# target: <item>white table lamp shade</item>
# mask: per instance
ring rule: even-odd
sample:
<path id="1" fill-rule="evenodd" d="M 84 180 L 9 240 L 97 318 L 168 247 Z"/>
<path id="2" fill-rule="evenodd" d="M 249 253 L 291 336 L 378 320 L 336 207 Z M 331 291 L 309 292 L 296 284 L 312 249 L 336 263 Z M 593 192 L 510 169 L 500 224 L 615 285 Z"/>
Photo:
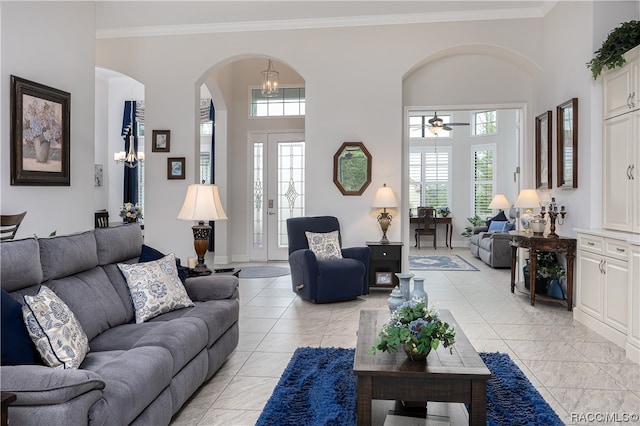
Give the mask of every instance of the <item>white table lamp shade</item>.
<path id="1" fill-rule="evenodd" d="M 534 189 L 522 189 L 515 203 L 515 208 L 536 208 L 540 206 L 540 200 L 536 190 Z"/>
<path id="2" fill-rule="evenodd" d="M 398 202 L 396 197 L 392 189 L 384 184 L 383 187 L 378 188 L 373 200 L 372 207 L 377 208 L 393 208 L 398 207 Z"/>
<path id="3" fill-rule="evenodd" d="M 209 184 L 190 184 L 188 188 L 184 203 L 176 219 L 198 221 L 205 221 L 228 220 L 221 203 L 217 186 Z"/>
<path id="4" fill-rule="evenodd" d="M 507 198 L 502 194 L 496 194 L 489 205 L 489 208 L 494 209 L 506 209 L 510 208 L 511 205 Z"/>

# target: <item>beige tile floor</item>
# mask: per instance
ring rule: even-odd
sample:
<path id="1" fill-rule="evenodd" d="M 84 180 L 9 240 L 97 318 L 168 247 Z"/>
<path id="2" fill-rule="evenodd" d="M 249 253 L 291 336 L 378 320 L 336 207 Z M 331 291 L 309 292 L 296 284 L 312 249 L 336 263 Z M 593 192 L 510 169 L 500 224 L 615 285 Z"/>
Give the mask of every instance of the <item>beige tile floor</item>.
<path id="1" fill-rule="evenodd" d="M 495 270 L 469 255 L 468 249 L 437 249 L 436 254 L 458 253 L 478 268 L 480 272 L 412 272 L 425 278 L 425 289 L 429 295 L 429 302 L 452 311 L 463 330 L 478 351 L 496 351 L 508 353 L 566 424 L 603 424 L 601 415 L 640 415 L 640 366 L 627 360 L 623 350 L 574 320 L 571 313 L 558 304 L 538 302 L 535 307 L 530 306 L 526 296 L 509 292 L 510 270 Z M 295 349 L 300 346 L 355 347 L 358 318 L 360 309 L 387 309 L 388 291 L 376 291 L 355 301 L 332 304 L 316 305 L 302 301 L 292 293 L 289 276 L 268 279 L 240 279 L 240 341 L 236 350 L 217 374 L 201 388 L 174 418 L 171 425 L 254 425 Z M 423 248 L 421 254 L 434 253 Z M 623 424 L 640 424 L 638 420 Z"/>

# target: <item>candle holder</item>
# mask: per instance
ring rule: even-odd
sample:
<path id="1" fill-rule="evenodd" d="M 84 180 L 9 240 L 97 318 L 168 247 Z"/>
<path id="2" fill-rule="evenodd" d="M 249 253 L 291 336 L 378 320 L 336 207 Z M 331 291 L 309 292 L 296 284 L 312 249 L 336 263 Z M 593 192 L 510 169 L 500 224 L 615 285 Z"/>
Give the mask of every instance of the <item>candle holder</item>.
<path id="1" fill-rule="evenodd" d="M 541 211 L 540 213 L 543 218 L 548 214 L 550 221 L 550 232 L 548 235 L 549 238 L 557 238 L 560 236 L 555 233 L 556 225 L 556 220 L 560 226 L 564 223 L 564 218 L 567 213 L 564 205 L 560 207 L 560 211 L 558 211 L 558 207 L 556 202 L 555 197 L 552 197 L 547 210 L 546 210 L 544 205 L 541 206 Z"/>

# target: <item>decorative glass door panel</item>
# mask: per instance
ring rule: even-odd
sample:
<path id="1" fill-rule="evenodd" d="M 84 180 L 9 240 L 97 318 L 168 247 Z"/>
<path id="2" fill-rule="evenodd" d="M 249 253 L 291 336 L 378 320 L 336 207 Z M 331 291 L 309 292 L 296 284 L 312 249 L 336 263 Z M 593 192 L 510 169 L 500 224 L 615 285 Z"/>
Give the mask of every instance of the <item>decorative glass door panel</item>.
<path id="1" fill-rule="evenodd" d="M 253 174 L 253 244 L 252 258 L 256 260 L 264 259 L 269 260 L 286 260 L 288 256 L 288 242 L 286 224 L 286 220 L 291 217 L 299 217 L 304 215 L 305 203 L 304 199 L 305 195 L 305 150 L 304 133 L 268 133 L 261 136 L 254 135 L 253 152 L 254 161 Z"/>

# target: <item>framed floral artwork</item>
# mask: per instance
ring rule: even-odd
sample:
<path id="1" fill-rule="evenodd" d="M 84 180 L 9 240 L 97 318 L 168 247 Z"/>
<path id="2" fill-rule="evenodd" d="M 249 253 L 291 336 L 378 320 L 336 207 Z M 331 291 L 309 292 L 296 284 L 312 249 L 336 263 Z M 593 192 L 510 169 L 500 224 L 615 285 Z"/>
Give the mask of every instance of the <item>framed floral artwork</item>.
<path id="1" fill-rule="evenodd" d="M 178 157 L 174 158 L 167 158 L 167 179 L 185 179 L 185 157 Z"/>
<path id="2" fill-rule="evenodd" d="M 12 75 L 10 97 L 11 119 L 10 165 L 11 185 L 52 186 L 70 186 L 70 93 L 17 77 Z"/>
<path id="3" fill-rule="evenodd" d="M 152 152 L 170 152 L 170 130 L 153 130 L 152 135 Z"/>

